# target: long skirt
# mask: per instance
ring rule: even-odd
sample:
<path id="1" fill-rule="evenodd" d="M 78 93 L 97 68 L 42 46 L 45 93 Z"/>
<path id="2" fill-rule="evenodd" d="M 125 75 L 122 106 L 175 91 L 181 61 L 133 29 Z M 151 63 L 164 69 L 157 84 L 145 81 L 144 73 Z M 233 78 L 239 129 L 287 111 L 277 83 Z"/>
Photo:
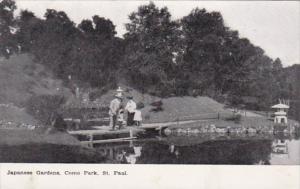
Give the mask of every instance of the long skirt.
<path id="1" fill-rule="evenodd" d="M 134 120 L 133 122 L 134 114 L 136 113 L 132 112 L 133 113 L 128 112 L 127 116 L 128 114 L 127 119 L 127 126 L 133 126 L 134 124 Z"/>

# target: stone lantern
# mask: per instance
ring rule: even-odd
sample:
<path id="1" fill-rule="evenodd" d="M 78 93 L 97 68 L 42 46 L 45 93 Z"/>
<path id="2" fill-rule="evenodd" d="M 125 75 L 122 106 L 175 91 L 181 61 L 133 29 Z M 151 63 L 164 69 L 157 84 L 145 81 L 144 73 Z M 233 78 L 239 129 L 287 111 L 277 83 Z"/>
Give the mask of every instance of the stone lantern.
<path id="1" fill-rule="evenodd" d="M 280 104 L 282 103 L 278 104 L 277 104 L 271 107 L 273 109 L 275 109 L 274 115 L 275 115 L 274 119 L 274 123 L 281 124 L 286 124 L 288 123 L 287 116 L 287 111 L 289 108 L 289 106 L 285 104 Z"/>

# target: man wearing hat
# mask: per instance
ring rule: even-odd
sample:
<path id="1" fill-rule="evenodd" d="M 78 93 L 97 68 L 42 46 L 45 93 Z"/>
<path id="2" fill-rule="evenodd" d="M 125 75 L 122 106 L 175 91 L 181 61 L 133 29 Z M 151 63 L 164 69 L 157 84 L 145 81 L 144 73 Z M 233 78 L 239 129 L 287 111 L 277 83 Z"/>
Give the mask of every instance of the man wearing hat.
<path id="1" fill-rule="evenodd" d="M 134 124 L 134 120 L 133 120 L 136 108 L 136 104 L 133 100 L 133 96 L 128 96 L 127 99 L 128 97 L 128 101 L 126 105 L 125 110 L 128 112 L 127 117 L 127 126 L 132 126 Z"/>
<path id="2" fill-rule="evenodd" d="M 110 102 L 109 111 L 110 121 L 110 125 L 112 128 L 112 130 L 115 130 L 115 128 L 117 121 L 118 112 L 121 106 L 122 96 L 120 93 L 118 93 L 114 96 L 116 97 Z"/>

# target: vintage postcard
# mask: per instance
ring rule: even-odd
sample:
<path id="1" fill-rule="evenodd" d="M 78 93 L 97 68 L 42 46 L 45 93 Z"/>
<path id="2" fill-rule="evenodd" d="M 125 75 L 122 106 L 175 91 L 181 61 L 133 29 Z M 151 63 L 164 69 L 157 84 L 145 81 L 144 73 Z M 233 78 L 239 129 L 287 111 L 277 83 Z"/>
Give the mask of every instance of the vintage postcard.
<path id="1" fill-rule="evenodd" d="M 299 188 L 300 164 L 300 1 L 124 1 L 22 0 L 0 0 L 0 188 L 87 188 L 227 188 L 237 188 L 290 189 Z"/>

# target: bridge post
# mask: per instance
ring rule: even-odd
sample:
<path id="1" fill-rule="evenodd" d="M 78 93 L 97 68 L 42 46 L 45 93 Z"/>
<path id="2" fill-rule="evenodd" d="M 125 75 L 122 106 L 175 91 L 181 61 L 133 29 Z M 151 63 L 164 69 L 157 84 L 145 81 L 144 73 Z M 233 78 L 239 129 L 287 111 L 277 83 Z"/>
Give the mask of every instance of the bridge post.
<path id="1" fill-rule="evenodd" d="M 89 135 L 89 141 L 92 142 L 93 140 L 93 134 L 91 133 L 89 133 L 88 137 Z"/>
<path id="2" fill-rule="evenodd" d="M 93 143 L 91 142 L 89 143 L 88 144 L 87 146 L 90 148 L 93 148 Z"/>
<path id="3" fill-rule="evenodd" d="M 92 148 L 93 148 L 93 134 L 91 133 L 89 133 L 88 137 L 89 135 L 89 142 L 91 142 L 87 145 Z"/>
<path id="4" fill-rule="evenodd" d="M 132 129 L 129 130 L 130 138 L 133 138 L 133 133 Z"/>
<path id="5" fill-rule="evenodd" d="M 159 127 L 159 135 L 162 135 L 162 127 Z"/>

